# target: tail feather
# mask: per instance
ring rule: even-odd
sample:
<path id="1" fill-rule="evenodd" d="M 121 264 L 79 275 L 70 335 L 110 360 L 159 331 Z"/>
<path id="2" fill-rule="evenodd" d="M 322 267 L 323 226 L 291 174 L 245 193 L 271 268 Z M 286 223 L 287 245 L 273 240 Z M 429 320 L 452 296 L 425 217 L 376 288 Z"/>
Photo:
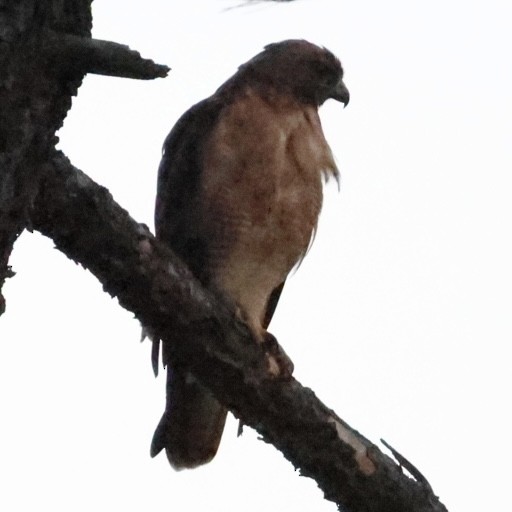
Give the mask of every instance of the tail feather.
<path id="1" fill-rule="evenodd" d="M 176 371 L 168 364 L 167 371 L 167 392 L 166 409 L 157 427 L 152 441 L 150 454 L 153 458 L 164 449 L 171 465 L 176 469 L 193 468 L 208 462 L 215 456 L 220 442 L 228 410 L 216 400 L 211 393 L 198 382 L 189 371 Z"/>

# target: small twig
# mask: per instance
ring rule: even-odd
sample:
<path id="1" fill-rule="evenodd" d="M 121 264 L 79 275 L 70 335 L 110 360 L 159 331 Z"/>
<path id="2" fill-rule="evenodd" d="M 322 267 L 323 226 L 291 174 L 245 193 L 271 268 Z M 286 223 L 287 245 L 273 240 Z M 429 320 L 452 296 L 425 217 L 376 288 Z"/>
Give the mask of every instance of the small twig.
<path id="1" fill-rule="evenodd" d="M 137 51 L 131 50 L 128 46 L 113 42 L 67 34 L 57 33 L 48 31 L 46 39 L 46 52 L 49 59 L 64 70 L 72 68 L 89 73 L 135 79 L 150 79 L 166 77 L 170 69 L 168 66 L 157 64 L 151 60 L 142 58 Z"/>
<path id="2" fill-rule="evenodd" d="M 381 443 L 387 448 L 389 449 L 401 467 L 405 468 L 413 477 L 416 481 L 424 486 L 428 490 L 433 493 L 432 488 L 428 481 L 420 471 L 407 459 L 391 446 L 383 439 L 380 439 Z"/>

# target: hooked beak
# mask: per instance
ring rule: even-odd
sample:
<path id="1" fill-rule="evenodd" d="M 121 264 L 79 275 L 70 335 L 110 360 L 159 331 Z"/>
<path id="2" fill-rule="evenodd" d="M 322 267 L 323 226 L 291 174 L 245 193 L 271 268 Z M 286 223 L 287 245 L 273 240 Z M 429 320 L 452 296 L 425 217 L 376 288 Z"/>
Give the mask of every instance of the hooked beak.
<path id="1" fill-rule="evenodd" d="M 343 103 L 345 108 L 348 104 L 350 99 L 350 94 L 348 90 L 343 81 L 343 80 L 340 79 L 336 85 L 336 86 L 331 97 L 332 98 Z"/>

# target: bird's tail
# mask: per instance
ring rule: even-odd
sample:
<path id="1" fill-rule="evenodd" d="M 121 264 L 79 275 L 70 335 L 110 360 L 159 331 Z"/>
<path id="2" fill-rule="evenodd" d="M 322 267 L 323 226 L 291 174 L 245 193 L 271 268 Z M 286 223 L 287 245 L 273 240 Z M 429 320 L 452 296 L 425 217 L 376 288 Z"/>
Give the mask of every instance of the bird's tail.
<path id="1" fill-rule="evenodd" d="M 216 400 L 210 392 L 199 383 L 191 373 L 185 370 L 178 371 L 167 365 L 166 408 L 154 434 L 151 446 L 151 457 L 156 456 L 164 447 L 170 464 L 177 470 L 196 467 L 208 462 L 215 456 L 220 442 L 226 419 L 227 409 Z"/>

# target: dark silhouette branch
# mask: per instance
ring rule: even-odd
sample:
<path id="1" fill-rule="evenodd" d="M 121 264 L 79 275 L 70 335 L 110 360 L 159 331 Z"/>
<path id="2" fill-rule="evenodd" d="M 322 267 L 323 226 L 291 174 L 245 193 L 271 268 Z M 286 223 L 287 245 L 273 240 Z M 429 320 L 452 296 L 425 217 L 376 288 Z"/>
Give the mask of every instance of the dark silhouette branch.
<path id="1" fill-rule="evenodd" d="M 50 61 L 64 70 L 76 69 L 80 72 L 136 79 L 152 79 L 166 76 L 170 68 L 164 65 L 157 64 L 149 59 L 143 59 L 138 52 L 131 50 L 128 46 L 113 42 L 66 34 L 52 32 L 48 32 L 46 39 L 46 52 Z"/>
<path id="2" fill-rule="evenodd" d="M 137 223 L 113 201 L 110 193 L 73 167 L 61 153 L 55 153 L 45 172 L 46 177 L 31 213 L 33 227 L 55 241 L 57 248 L 90 270 L 102 283 L 106 291 L 117 298 L 122 306 L 134 312 L 138 319 L 166 343 L 173 359 L 188 363 L 198 379 L 206 386 L 244 422 L 257 430 L 265 440 L 278 448 L 303 475 L 314 478 L 329 500 L 352 512 L 367 511 L 441 511 L 446 510 L 423 482 L 412 480 L 403 474 L 400 467 L 318 400 L 312 391 L 303 387 L 294 379 L 284 382 L 269 377 L 263 352 L 244 325 L 229 306 L 203 288 L 173 253 L 153 237 L 146 226 Z"/>

